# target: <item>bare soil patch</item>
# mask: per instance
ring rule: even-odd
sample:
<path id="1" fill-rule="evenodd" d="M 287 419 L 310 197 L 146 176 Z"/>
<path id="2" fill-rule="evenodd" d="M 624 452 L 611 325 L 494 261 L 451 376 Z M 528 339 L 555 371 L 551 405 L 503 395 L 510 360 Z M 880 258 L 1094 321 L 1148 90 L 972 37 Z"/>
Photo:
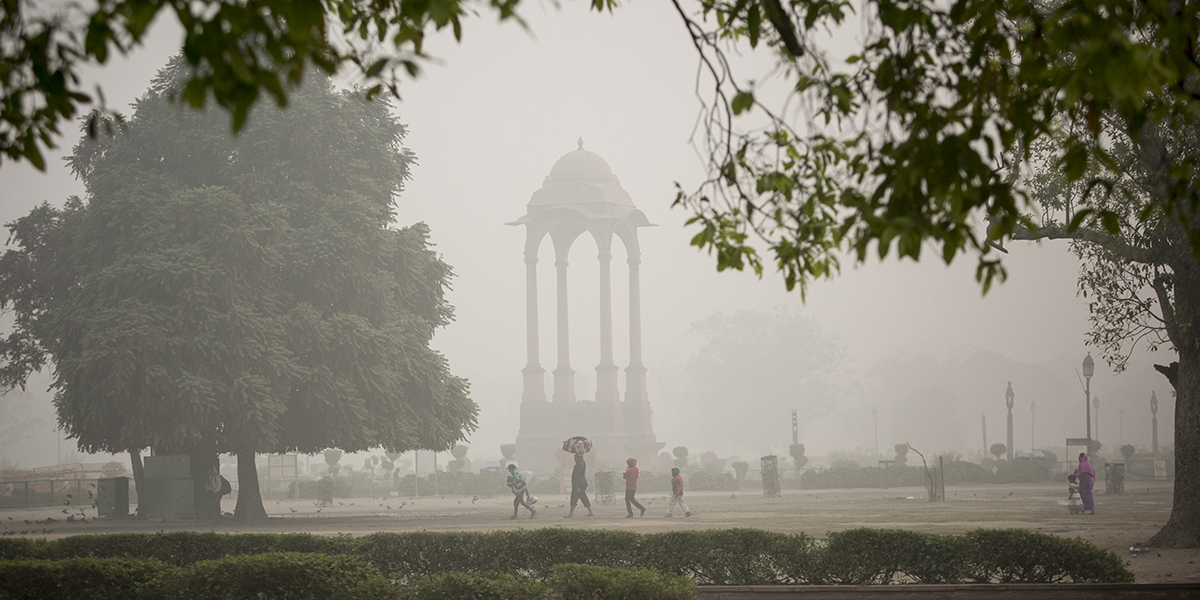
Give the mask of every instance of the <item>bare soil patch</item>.
<path id="1" fill-rule="evenodd" d="M 621 529 L 646 533 L 688 529 L 755 528 L 823 537 L 829 532 L 861 527 L 894 528 L 942 534 L 960 533 L 977 528 L 1022 528 L 1061 536 L 1081 538 L 1124 556 L 1139 583 L 1200 582 L 1200 549 L 1129 551 L 1139 547 L 1165 523 L 1170 513 L 1172 488 L 1169 482 L 1131 484 L 1124 495 L 1097 495 L 1097 515 L 1068 515 L 1065 484 L 991 485 L 947 487 L 945 503 L 927 503 L 923 488 L 852 490 L 785 491 L 781 498 L 764 498 L 759 490 L 687 493 L 686 499 L 694 516 L 665 518 L 668 497 L 660 493 L 638 496 L 648 510 L 645 516 L 627 519 L 622 496 L 609 505 L 594 501 L 595 518 L 582 516 L 587 511 L 577 510 L 574 518 L 565 520 L 567 496 L 542 495 L 533 520 L 523 508 L 519 520 L 511 520 L 512 496 L 478 498 L 454 496 L 338 499 L 333 505 L 322 507 L 310 500 L 266 499 L 269 520 L 245 524 L 226 517 L 219 521 L 94 519 L 95 509 L 66 507 L 0 510 L 0 534 L 52 538 L 81 534 L 193 530 L 197 531 L 295 533 L 366 535 L 373 532 L 434 531 L 488 531 L 521 528 L 559 527 Z M 65 523 L 64 508 L 77 515 L 82 510 L 89 516 L 86 523 Z M 48 517 L 58 519 L 49 525 L 35 523 Z M 234 503 L 226 499 L 224 509 L 232 510 Z"/>

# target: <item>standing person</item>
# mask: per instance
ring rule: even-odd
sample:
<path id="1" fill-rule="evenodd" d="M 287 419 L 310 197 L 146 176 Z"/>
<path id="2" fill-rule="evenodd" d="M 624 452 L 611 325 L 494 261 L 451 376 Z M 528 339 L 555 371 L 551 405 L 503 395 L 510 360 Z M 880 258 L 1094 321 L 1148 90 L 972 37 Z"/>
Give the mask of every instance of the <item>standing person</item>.
<path id="1" fill-rule="evenodd" d="M 563 518 L 572 518 L 578 502 L 581 501 L 588 512 L 586 516 L 594 516 L 589 500 L 586 494 L 587 481 L 586 472 L 586 465 L 582 454 L 575 454 L 575 464 L 571 476 L 572 489 L 569 514 Z"/>
<path id="2" fill-rule="evenodd" d="M 222 480 L 219 471 L 219 462 L 215 460 L 205 484 L 205 488 L 210 494 L 209 506 L 207 507 L 207 511 L 209 518 L 216 519 L 221 516 Z"/>
<path id="3" fill-rule="evenodd" d="M 691 517 L 691 512 L 683 499 L 684 486 L 679 467 L 674 467 L 672 470 L 672 497 L 666 517 L 673 517 L 673 511 L 678 504 L 684 512 L 684 517 Z"/>
<path id="4" fill-rule="evenodd" d="M 633 518 L 633 512 L 632 507 L 635 506 L 640 510 L 639 516 L 644 516 L 646 510 L 645 507 L 635 500 L 635 495 L 640 471 L 635 458 L 627 458 L 627 468 L 622 475 L 626 482 L 625 500 L 628 513 L 626 518 Z"/>
<path id="5" fill-rule="evenodd" d="M 517 464 L 514 460 L 507 463 L 507 469 L 509 473 L 507 480 L 507 484 L 514 494 L 513 509 L 513 515 L 509 519 L 517 519 L 520 506 L 523 506 L 530 511 L 530 520 L 538 513 L 526 500 L 527 488 L 527 484 L 523 476 L 517 468 Z"/>
<path id="6" fill-rule="evenodd" d="M 1069 514 L 1081 514 L 1083 511 L 1083 504 L 1079 489 L 1076 476 L 1070 473 L 1067 477 L 1069 483 L 1068 490 L 1068 504 Z"/>
<path id="7" fill-rule="evenodd" d="M 1080 493 L 1083 505 L 1083 510 L 1088 514 L 1094 514 L 1094 503 L 1093 488 L 1096 475 L 1093 466 L 1092 466 L 1086 453 L 1079 453 L 1079 465 L 1075 473 L 1079 481 Z"/>

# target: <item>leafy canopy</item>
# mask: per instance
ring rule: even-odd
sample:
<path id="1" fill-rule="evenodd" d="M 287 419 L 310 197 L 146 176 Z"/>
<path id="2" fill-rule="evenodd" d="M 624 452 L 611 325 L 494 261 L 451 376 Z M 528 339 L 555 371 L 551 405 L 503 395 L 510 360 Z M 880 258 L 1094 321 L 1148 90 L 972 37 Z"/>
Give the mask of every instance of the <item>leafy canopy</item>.
<path id="1" fill-rule="evenodd" d="M 749 267 L 762 274 L 765 248 L 790 289 L 836 273 L 847 250 L 860 262 L 875 253 L 918 259 L 929 241 L 947 263 L 964 251 L 978 255 L 977 277 L 985 289 L 1005 271 L 992 250 L 1010 234 L 1039 227 L 1024 213 L 1038 211 L 1017 174 L 1035 142 L 1053 137 L 1057 143 L 1044 166 L 1061 170 L 1070 182 L 1082 181 L 1089 168 L 1115 164 L 1101 136 L 1103 111 L 1119 114 L 1125 136 L 1136 139 L 1149 123 L 1168 123 L 1172 131 L 1191 131 L 1200 117 L 1200 66 L 1194 54 L 1200 23 L 1200 5 L 1176 1 L 1089 0 L 1044 2 L 1024 0 L 956 0 L 947 4 L 918 0 L 869 0 L 860 7 L 845 0 L 702 0 L 695 11 L 675 0 L 714 87 L 703 113 L 711 177 L 694 191 L 679 190 L 676 202 L 694 213 L 690 221 L 700 229 L 691 243 L 715 253 L 718 269 Z M 1200 230 L 1194 216 L 1200 196 L 1193 182 L 1200 158 L 1191 154 L 1173 166 L 1163 194 L 1133 216 L 1092 204 L 1089 194 L 1069 225 L 1117 234 L 1148 220 L 1168 218 L 1182 224 L 1194 255 L 1200 250 Z M 746 46 L 764 48 L 775 56 L 772 82 L 783 81 L 789 90 L 783 99 L 748 84 L 730 65 L 729 53 Z M 843 60 L 833 59 L 815 43 L 830 31 L 848 36 L 854 9 L 861 8 L 862 45 Z M 1111 178 L 1100 176 L 1085 182 L 1091 191 L 1112 186 Z M 1083 123 L 1081 128 L 1062 128 L 1062 123 Z"/>
<path id="2" fill-rule="evenodd" d="M 414 156 L 400 144 L 406 131 L 382 101 L 366 102 L 361 92 L 337 92 L 325 78 L 315 75 L 293 93 L 289 110 L 262 109 L 239 138 L 230 137 L 224 115 L 182 109 L 167 98 L 188 80 L 186 61 L 175 59 L 140 101 L 128 126 L 80 143 L 69 160 L 87 186 L 87 200 L 72 198 L 61 209 L 44 204 L 9 226 L 15 246 L 0 259 L 0 305 L 14 312 L 17 326 L 0 344 L 0 377 L 7 386 L 23 385 L 30 373 L 52 362 L 59 420 L 84 450 L 117 452 L 148 446 L 167 452 L 316 452 L 333 446 L 350 452 L 380 446 L 396 452 L 419 448 L 446 449 L 474 427 L 477 409 L 467 396 L 467 383 L 450 373 L 444 357 L 428 348 L 433 332 L 453 316 L 444 296 L 451 272 L 431 249 L 425 224 L 394 230 L 394 195 L 401 191 Z"/>
<path id="3" fill-rule="evenodd" d="M 14 160 L 24 159 L 43 170 L 45 148 L 51 148 L 60 123 L 73 119 L 96 98 L 81 86 L 80 68 L 91 63 L 104 64 L 112 54 L 128 54 L 140 45 L 161 13 L 172 13 L 184 32 L 182 52 L 190 71 L 175 93 L 196 108 L 212 101 L 232 114 L 233 131 L 240 131 L 257 100 L 265 94 L 282 107 L 313 65 L 328 75 L 347 68 L 359 73 L 369 86 L 368 99 L 385 90 L 397 96 L 401 77 L 417 75 L 426 56 L 423 42 L 427 35 L 449 28 L 457 40 L 463 35 L 463 19 L 483 8 L 495 13 L 500 20 L 516 19 L 517 0 L 103 0 L 93 3 L 63 3 L 54 9 L 28 0 L 0 1 L 0 153 Z M 94 117 L 88 121 L 89 134 L 95 135 L 106 123 Z M 590 0 L 596 9 L 612 6 L 616 0 Z"/>

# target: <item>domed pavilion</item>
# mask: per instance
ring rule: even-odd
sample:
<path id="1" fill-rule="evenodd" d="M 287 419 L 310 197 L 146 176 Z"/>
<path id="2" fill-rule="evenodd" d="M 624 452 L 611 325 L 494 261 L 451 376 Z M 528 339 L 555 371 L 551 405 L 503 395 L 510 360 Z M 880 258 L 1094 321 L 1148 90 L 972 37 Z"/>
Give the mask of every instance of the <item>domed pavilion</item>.
<path id="1" fill-rule="evenodd" d="M 633 457 L 646 466 L 665 444 L 657 441 L 652 430 L 651 411 L 646 392 L 646 369 L 642 362 L 638 228 L 653 226 L 635 205 L 604 158 L 584 149 L 580 139 L 577 150 L 560 157 L 528 204 L 526 214 L 509 225 L 526 227 L 525 261 L 527 276 L 527 364 L 523 371 L 523 388 L 516 456 L 522 467 L 539 475 L 555 473 L 562 482 L 571 469 L 569 457 L 561 449 L 562 441 L 577 434 L 591 438 L 596 448 L 586 457 L 594 470 L 597 461 L 614 468 L 623 465 L 626 458 Z M 567 280 L 569 251 L 575 240 L 585 233 L 592 235 L 599 253 L 600 363 L 596 366 L 597 384 L 594 401 L 580 401 L 576 395 L 573 369 L 570 365 Z M 537 265 L 539 246 L 548 235 L 554 247 L 557 282 L 557 365 L 553 372 L 553 395 L 547 400 L 539 350 Z M 613 360 L 611 279 L 611 253 L 614 235 L 625 245 L 629 272 L 629 364 L 626 368 L 624 399 L 618 389 L 618 367 Z"/>

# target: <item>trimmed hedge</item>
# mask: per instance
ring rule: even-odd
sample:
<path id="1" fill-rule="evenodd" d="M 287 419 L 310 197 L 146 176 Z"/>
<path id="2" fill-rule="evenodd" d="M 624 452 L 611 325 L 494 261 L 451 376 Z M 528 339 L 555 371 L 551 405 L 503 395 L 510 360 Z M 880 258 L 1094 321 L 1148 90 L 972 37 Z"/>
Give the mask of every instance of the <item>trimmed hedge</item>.
<path id="1" fill-rule="evenodd" d="M 0 560 L 0 598 L 7 600 L 43 600 L 51 598 L 86 598 L 90 600 L 159 600 L 164 582 L 174 572 L 173 568 L 155 560 L 119 558 L 73 558 L 66 560 Z"/>
<path id="2" fill-rule="evenodd" d="M 641 600 L 692 600 L 696 598 L 695 584 L 685 577 L 659 573 L 645 569 L 619 569 L 577 564 L 559 564 L 552 569 L 547 582 L 525 580 L 506 574 L 482 574 L 448 573 L 424 580 L 401 593 L 400 600 Z"/>
<path id="3" fill-rule="evenodd" d="M 555 598 L 566 600 L 625 600 L 642 599 L 665 600 L 691 600 L 696 598 L 695 583 L 682 576 L 660 573 L 646 569 L 622 569 L 599 567 L 580 564 L 562 564 L 553 568 L 549 584 Z"/>
<path id="4" fill-rule="evenodd" d="M 182 569 L 173 577 L 163 597 L 167 600 L 352 600 L 389 600 L 397 597 L 397 590 L 375 567 L 353 556 L 285 552 L 252 555 L 200 562 Z"/>
<path id="5" fill-rule="evenodd" d="M 172 566 L 186 566 L 207 560 L 279 552 L 305 552 L 329 556 L 346 555 L 361 560 L 391 579 L 413 584 L 451 572 L 480 575 L 494 573 L 543 582 L 551 580 L 557 564 L 582 564 L 611 568 L 646 568 L 658 573 L 682 575 L 699 585 L 853 584 L 989 582 L 1081 582 L 1112 583 L 1133 581 L 1121 558 L 1080 539 L 1068 539 L 1022 530 L 976 530 L 960 536 L 893 530 L 857 529 L 833 533 L 823 543 L 803 534 L 786 534 L 747 529 L 692 531 L 645 534 L 622 531 L 543 528 L 485 533 L 379 533 L 358 538 L 317 536 L 306 534 L 221 534 L 192 532 L 79 536 L 53 540 L 0 539 L 0 558 L 57 559 L 92 557 L 154 558 Z"/>
<path id="6" fill-rule="evenodd" d="M 1056 583 L 1065 581 L 1080 582 L 1131 583 L 1135 580 L 1120 557 L 1113 553 L 1104 551 L 1083 540 L 1063 538 L 1017 529 L 975 530 L 964 535 L 964 553 L 970 578 L 978 582 Z"/>

